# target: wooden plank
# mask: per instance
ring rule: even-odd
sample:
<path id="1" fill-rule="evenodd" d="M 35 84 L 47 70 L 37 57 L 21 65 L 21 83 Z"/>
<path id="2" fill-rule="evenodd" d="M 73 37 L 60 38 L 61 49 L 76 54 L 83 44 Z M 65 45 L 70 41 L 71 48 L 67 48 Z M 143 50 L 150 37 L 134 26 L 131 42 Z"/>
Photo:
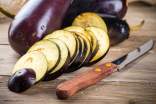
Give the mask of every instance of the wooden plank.
<path id="1" fill-rule="evenodd" d="M 13 66 L 17 60 L 18 59 L 18 55 L 13 51 L 9 45 L 0 45 L 0 75 L 10 75 L 11 71 L 13 67 Z"/>
<path id="2" fill-rule="evenodd" d="M 8 22 L 0 22 L 0 44 L 8 44 L 9 43 L 8 40 L 8 30 L 10 22 L 6 21 Z"/>
<path id="3" fill-rule="evenodd" d="M 58 80 L 47 82 L 43 82 L 33 87 L 27 91 L 21 94 L 18 94 L 10 92 L 6 87 L 8 77 L 1 77 L 0 80 L 0 102 L 4 102 L 1 104 L 29 104 L 27 103 L 34 104 L 41 104 L 41 102 L 47 104 L 51 103 L 56 104 L 70 104 L 68 103 L 77 104 L 87 104 L 85 103 L 98 104 L 154 104 L 156 100 L 155 98 L 156 94 L 156 82 L 151 83 L 149 82 L 144 83 L 140 82 L 139 83 L 124 81 L 119 81 L 117 82 L 113 81 L 109 81 L 101 82 L 96 85 L 89 88 L 83 91 L 82 91 L 73 97 L 68 100 L 64 101 L 61 101 L 56 98 L 55 91 L 56 85 L 62 81 L 64 80 Z"/>

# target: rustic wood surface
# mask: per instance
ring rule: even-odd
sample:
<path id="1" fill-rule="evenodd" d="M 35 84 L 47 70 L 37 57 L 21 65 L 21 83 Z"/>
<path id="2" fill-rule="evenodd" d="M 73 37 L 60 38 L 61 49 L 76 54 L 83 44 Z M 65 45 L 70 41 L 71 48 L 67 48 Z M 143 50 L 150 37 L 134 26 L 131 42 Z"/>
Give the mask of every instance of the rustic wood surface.
<path id="1" fill-rule="evenodd" d="M 156 104 L 156 45 L 154 49 L 147 54 L 126 67 L 127 70 L 119 73 L 115 73 L 102 81 L 96 85 L 95 85 L 80 92 L 73 97 L 68 100 L 64 101 L 58 100 L 55 95 L 55 91 L 56 85 L 61 82 L 68 79 L 72 78 L 75 74 L 80 73 L 86 70 L 89 70 L 89 68 L 83 68 L 76 72 L 70 74 L 66 74 L 56 80 L 48 82 L 42 82 L 36 85 L 24 93 L 18 94 L 11 92 L 7 89 L 7 81 L 9 77 L 12 68 L 19 56 L 12 50 L 8 43 L 7 35 L 7 31 L 11 20 L 7 22 L 1 22 L 0 25 L 0 104 Z M 129 5 L 129 9 L 126 17 L 125 18 L 130 25 L 138 24 L 143 18 L 146 22 L 143 28 L 139 31 L 135 32 L 131 32 L 130 38 L 122 43 L 118 45 L 111 48 L 107 56 L 100 62 L 98 64 L 115 59 L 120 56 L 132 50 L 145 42 L 150 39 L 154 39 L 156 42 L 156 7 L 147 5 L 137 4 Z"/>

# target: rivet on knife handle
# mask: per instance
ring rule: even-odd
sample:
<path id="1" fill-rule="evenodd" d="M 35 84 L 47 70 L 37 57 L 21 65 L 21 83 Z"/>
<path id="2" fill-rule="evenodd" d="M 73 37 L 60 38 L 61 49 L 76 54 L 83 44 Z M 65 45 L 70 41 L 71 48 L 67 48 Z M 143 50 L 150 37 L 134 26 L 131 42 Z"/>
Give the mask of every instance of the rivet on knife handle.
<path id="1" fill-rule="evenodd" d="M 80 90 L 88 87 L 95 84 L 100 81 L 104 78 L 108 76 L 113 73 L 113 72 L 117 70 L 117 66 L 115 64 L 111 63 L 106 63 L 104 64 L 94 68 L 91 70 L 80 75 L 79 75 L 72 79 L 68 81 L 66 81 L 57 86 L 56 91 L 57 97 L 60 99 L 66 99 L 71 96 L 73 95 Z"/>

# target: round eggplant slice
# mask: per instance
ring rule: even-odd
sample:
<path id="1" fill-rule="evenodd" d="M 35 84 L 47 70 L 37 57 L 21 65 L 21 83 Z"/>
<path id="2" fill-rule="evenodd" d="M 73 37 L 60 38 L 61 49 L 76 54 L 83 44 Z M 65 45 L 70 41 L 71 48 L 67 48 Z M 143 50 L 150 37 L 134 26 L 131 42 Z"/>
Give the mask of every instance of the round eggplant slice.
<path id="1" fill-rule="evenodd" d="M 77 33 L 80 38 L 82 38 L 82 39 L 84 42 L 84 47 L 83 51 L 84 49 L 83 54 L 85 55 L 84 59 L 82 63 L 82 65 L 86 65 L 90 60 L 92 53 L 91 49 L 92 47 L 90 42 L 83 34 L 79 33 Z"/>
<path id="2" fill-rule="evenodd" d="M 54 42 L 59 46 L 60 52 L 60 60 L 56 67 L 50 72 L 45 76 L 44 80 L 47 81 L 55 79 L 64 73 L 62 72 L 67 69 L 69 65 L 70 60 L 70 56 L 68 48 L 64 42 L 58 39 L 51 39 L 53 38 L 49 39 L 50 41 Z"/>
<path id="3" fill-rule="evenodd" d="M 91 49 L 92 53 L 91 58 L 95 55 L 99 47 L 98 41 L 97 40 L 95 36 L 92 32 L 88 31 L 85 29 L 79 26 L 71 26 L 66 28 L 65 29 L 65 30 L 69 30 L 74 31 L 81 33 L 90 40 L 91 46 L 92 46 Z"/>
<path id="4" fill-rule="evenodd" d="M 86 31 L 82 28 L 77 26 L 70 26 L 72 27 L 65 28 L 65 30 L 76 33 L 76 35 L 77 35 L 82 38 L 83 38 L 84 42 L 85 44 L 86 42 L 86 46 L 85 51 L 86 52 L 85 59 L 83 63 L 84 65 L 88 63 L 92 55 L 92 47 L 90 34 L 89 36 Z"/>
<path id="5" fill-rule="evenodd" d="M 63 72 L 68 73 L 73 72 L 77 70 L 81 67 L 83 62 L 84 62 L 85 54 L 84 52 L 85 44 L 83 39 L 79 37 L 77 37 L 78 42 L 79 40 L 79 45 L 78 54 L 74 61 L 69 67 L 68 69 Z"/>
<path id="6" fill-rule="evenodd" d="M 107 34 L 108 29 L 107 31 L 107 27 L 106 24 L 102 18 L 95 13 L 89 12 L 85 12 L 87 13 L 83 13 L 76 17 L 73 22 L 72 25 L 75 26 L 80 26 L 84 28 L 89 27 L 97 27 L 103 29 Z"/>
<path id="7" fill-rule="evenodd" d="M 94 32 L 88 31 L 86 30 L 89 36 L 90 34 L 91 38 L 92 50 L 91 48 L 92 52 L 91 58 L 93 58 L 93 55 L 94 57 L 97 52 L 99 48 L 99 46 L 96 36 L 92 33 Z"/>
<path id="8" fill-rule="evenodd" d="M 47 60 L 48 64 L 48 72 L 54 69 L 60 60 L 59 61 L 60 57 L 60 51 L 57 44 L 51 41 L 47 40 L 44 40 L 40 41 L 34 44 L 28 51 L 28 53 L 33 51 L 37 51 L 42 52 L 45 56 Z"/>
<path id="9" fill-rule="evenodd" d="M 91 37 L 92 36 L 88 35 L 87 31 L 85 31 L 85 29 L 79 26 L 70 26 L 66 28 L 64 28 L 64 30 L 74 32 L 78 32 L 82 34 L 89 39 L 90 43 L 91 41 Z"/>
<path id="10" fill-rule="evenodd" d="M 81 50 L 82 46 L 82 45 L 80 41 L 77 37 L 78 36 L 74 36 L 76 37 L 77 49 L 75 56 L 73 58 L 69 64 L 70 67 L 73 63 L 76 63 L 79 56 L 79 53 L 82 49 Z"/>
<path id="11" fill-rule="evenodd" d="M 98 62 L 98 61 L 102 59 L 100 58 L 103 58 L 107 52 L 109 48 L 110 44 L 109 46 L 109 38 L 107 33 L 103 30 L 99 28 L 93 27 L 90 27 L 86 28 L 86 30 L 92 32 L 96 37 L 98 41 L 99 47 L 99 48 L 96 54 L 95 53 L 95 57 L 94 55 L 93 57 L 89 63 L 91 64 L 92 63 Z"/>
<path id="12" fill-rule="evenodd" d="M 19 59 L 15 65 L 12 71 L 12 74 L 16 73 L 16 72 L 21 70 L 22 69 L 27 69 L 25 68 L 29 69 L 32 69 L 35 73 L 36 77 L 35 81 L 37 82 L 41 80 L 45 75 L 48 69 L 47 65 L 48 66 L 46 58 L 43 53 L 36 51 L 32 52 L 26 54 Z"/>
<path id="13" fill-rule="evenodd" d="M 77 61 L 77 63 L 78 61 L 77 66 L 80 67 L 84 61 L 86 53 L 84 52 L 85 48 L 85 43 L 84 39 L 83 39 L 79 37 L 78 38 L 81 44 L 81 47 L 79 48 L 81 48 L 79 52 L 79 55 Z"/>
<path id="14" fill-rule="evenodd" d="M 77 50 L 77 44 L 75 34 L 67 31 L 62 30 L 58 30 L 56 31 L 51 34 L 47 35 L 44 39 L 56 38 L 61 40 L 62 41 L 66 44 L 68 48 L 70 53 L 71 61 L 72 61 L 76 54 Z"/>

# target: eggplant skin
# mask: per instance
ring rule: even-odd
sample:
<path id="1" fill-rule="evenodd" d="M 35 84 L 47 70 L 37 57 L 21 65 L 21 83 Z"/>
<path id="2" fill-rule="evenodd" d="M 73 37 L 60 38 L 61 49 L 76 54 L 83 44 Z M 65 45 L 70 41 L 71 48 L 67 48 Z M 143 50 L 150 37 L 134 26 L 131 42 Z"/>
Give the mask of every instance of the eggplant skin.
<path id="1" fill-rule="evenodd" d="M 127 11 L 128 7 L 127 2 L 127 0 L 94 0 L 92 4 L 90 6 L 91 10 L 98 13 L 105 15 L 106 18 L 106 16 L 118 18 L 122 19 L 125 15 Z"/>
<path id="2" fill-rule="evenodd" d="M 70 61 L 70 54 L 68 54 L 68 58 L 67 58 L 65 63 L 64 64 L 62 68 L 59 68 L 61 69 L 52 74 L 47 73 L 43 79 L 43 81 L 49 81 L 54 80 L 61 76 L 64 72 L 64 71 L 68 69 Z"/>
<path id="3" fill-rule="evenodd" d="M 130 30 L 130 28 L 128 24 L 125 20 L 123 20 L 116 18 L 103 18 L 103 19 L 106 23 L 108 30 L 108 32 L 110 40 L 110 45 L 112 46 L 116 45 L 129 38 Z"/>
<path id="4" fill-rule="evenodd" d="M 99 62 L 106 56 L 109 51 L 110 47 L 105 54 L 96 60 L 87 64 L 86 66 L 90 66 L 95 64 Z"/>
<path id="5" fill-rule="evenodd" d="M 42 39 L 45 35 L 50 33 L 60 28 L 62 23 L 62 21 L 69 6 L 71 2 L 71 0 L 29 0 L 25 5 L 19 12 L 11 24 L 9 28 L 8 36 L 11 47 L 18 53 L 21 55 L 22 55 L 36 42 Z"/>
<path id="6" fill-rule="evenodd" d="M 34 71 L 32 70 L 34 69 L 30 69 L 26 68 L 24 69 L 22 69 L 18 71 L 13 75 L 11 76 L 8 82 L 8 89 L 11 91 L 18 93 L 22 92 L 26 90 L 32 86 L 33 86 L 36 78 L 36 75 Z"/>
<path id="7" fill-rule="evenodd" d="M 80 14 L 86 12 L 93 12 L 98 13 L 106 17 L 113 17 L 122 19 L 126 14 L 127 12 L 128 7 L 127 2 L 127 0 L 73 0 L 73 1 L 68 10 L 65 17 L 63 22 L 62 27 L 66 27 L 71 25 L 74 19 Z"/>

